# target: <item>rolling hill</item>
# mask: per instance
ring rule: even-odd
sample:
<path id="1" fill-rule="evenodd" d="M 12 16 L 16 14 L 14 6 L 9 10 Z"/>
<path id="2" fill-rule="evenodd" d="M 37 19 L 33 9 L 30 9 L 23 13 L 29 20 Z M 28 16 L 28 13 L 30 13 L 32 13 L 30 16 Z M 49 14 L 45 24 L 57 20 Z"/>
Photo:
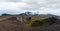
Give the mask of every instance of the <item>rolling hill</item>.
<path id="1" fill-rule="evenodd" d="M 0 31 L 60 31 L 60 19 L 59 19 L 59 16 L 48 14 L 47 15 L 39 15 L 39 16 L 2 16 L 0 17 Z M 33 27 L 31 25 L 34 25 Z M 45 26 L 47 24 L 47 26 Z M 30 24 L 30 27 L 29 24 Z M 27 24 L 28 24 L 28 25 Z M 35 24 L 35 25 L 34 24 Z M 37 25 L 38 24 L 38 25 Z"/>

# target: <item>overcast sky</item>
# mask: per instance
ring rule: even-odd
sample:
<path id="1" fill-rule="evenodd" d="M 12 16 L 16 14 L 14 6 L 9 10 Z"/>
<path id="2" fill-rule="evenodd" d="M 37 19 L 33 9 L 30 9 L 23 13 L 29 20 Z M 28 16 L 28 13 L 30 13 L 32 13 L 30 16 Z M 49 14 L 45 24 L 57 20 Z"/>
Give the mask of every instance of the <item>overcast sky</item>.
<path id="1" fill-rule="evenodd" d="M 51 14 L 60 15 L 60 0 L 0 0 L 0 14 L 4 13 L 13 14 L 17 14 L 22 13 L 28 11 L 35 13 L 34 12 L 41 14 Z"/>

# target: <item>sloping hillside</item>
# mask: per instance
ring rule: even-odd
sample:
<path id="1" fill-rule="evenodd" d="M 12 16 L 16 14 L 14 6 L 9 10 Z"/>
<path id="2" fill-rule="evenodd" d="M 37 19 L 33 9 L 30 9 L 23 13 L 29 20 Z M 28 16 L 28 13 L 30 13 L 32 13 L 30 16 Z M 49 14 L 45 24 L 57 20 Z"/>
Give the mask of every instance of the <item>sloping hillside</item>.
<path id="1" fill-rule="evenodd" d="M 48 18 L 42 19 L 42 21 L 48 22 L 49 24 L 48 26 L 43 26 L 43 27 L 36 27 L 36 26 L 35 27 L 31 27 L 26 25 L 26 24 L 28 24 L 28 23 L 22 22 L 19 19 L 17 19 L 17 17 L 10 17 L 1 21 L 0 21 L 0 31 L 60 31 L 60 19 L 54 17 L 48 17 Z M 31 21 L 34 21 L 31 18 L 27 17 L 32 20 Z M 35 21 L 38 21 L 38 19 L 37 20 L 34 19 Z M 34 18 L 38 18 L 38 17 L 34 17 Z M 39 22 L 39 24 L 42 24 Z M 35 23 L 37 25 L 38 23 Z M 24 20 L 21 20 L 24 21 Z M 45 24 L 43 23 L 43 24 Z M 19 18 L 19 17 L 18 17 Z M 41 18 L 41 17 L 40 17 Z M 26 19 L 27 19 L 27 18 Z M 39 20 L 40 21 L 40 20 Z M 30 22 L 30 21 L 29 21 Z M 51 22 L 51 23 L 50 23 Z"/>

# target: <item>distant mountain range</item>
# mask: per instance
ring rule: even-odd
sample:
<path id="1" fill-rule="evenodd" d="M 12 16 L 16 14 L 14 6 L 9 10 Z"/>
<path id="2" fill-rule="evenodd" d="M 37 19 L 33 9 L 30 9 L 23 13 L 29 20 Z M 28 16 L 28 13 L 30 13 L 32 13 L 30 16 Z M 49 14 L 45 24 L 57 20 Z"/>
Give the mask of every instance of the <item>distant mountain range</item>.
<path id="1" fill-rule="evenodd" d="M 58 18 L 60 18 L 60 16 L 55 15 L 51 14 L 33 14 L 30 12 L 27 12 L 23 13 L 16 15 L 7 14 L 5 13 L 0 16 L 44 16 L 42 17 L 46 16 L 50 16 Z"/>

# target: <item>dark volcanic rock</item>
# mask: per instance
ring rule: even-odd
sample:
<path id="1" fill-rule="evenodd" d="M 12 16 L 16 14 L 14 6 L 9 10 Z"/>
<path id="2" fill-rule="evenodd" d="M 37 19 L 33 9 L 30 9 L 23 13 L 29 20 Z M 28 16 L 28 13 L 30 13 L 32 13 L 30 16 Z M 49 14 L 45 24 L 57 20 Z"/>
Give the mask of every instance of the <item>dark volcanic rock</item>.
<path id="1" fill-rule="evenodd" d="M 51 25 L 55 23 L 55 24 L 59 24 L 58 23 L 60 24 L 60 20 L 60 19 L 59 19 L 55 17 L 50 17 L 46 19 L 43 20 L 50 23 Z"/>

